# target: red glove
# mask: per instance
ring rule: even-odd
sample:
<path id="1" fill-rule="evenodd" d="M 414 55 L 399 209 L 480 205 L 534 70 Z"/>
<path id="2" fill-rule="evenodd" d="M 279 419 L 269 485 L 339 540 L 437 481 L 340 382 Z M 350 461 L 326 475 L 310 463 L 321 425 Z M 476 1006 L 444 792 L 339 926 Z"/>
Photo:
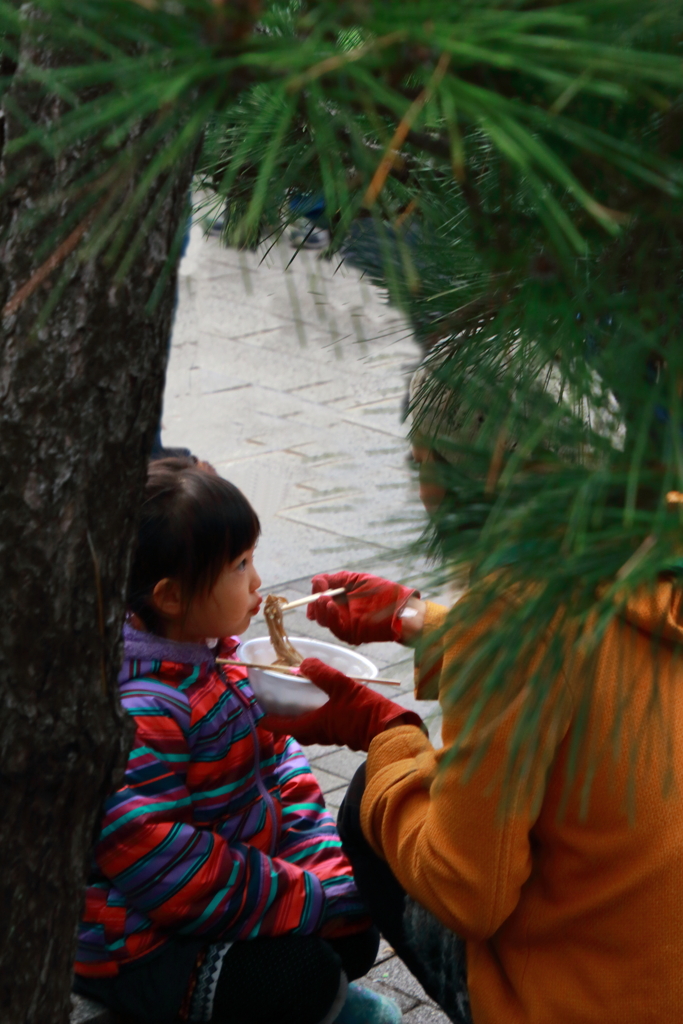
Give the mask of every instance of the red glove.
<path id="1" fill-rule="evenodd" d="M 312 580 L 312 593 L 319 592 L 334 588 L 346 587 L 346 593 L 335 597 L 322 597 L 307 606 L 307 617 L 326 627 L 341 640 L 354 645 L 376 641 L 399 641 L 402 635 L 402 625 L 399 615 L 412 595 L 418 597 L 420 592 L 377 576 L 343 571 L 328 575 L 315 575 Z"/>
<path id="2" fill-rule="evenodd" d="M 309 658 L 301 662 L 301 673 L 329 695 L 330 699 L 320 708 L 299 716 L 278 716 L 267 714 L 259 724 L 278 735 L 291 735 L 304 745 L 318 744 L 347 746 L 353 750 L 368 750 L 371 740 L 385 729 L 389 723 L 401 718 L 401 724 L 424 726 L 420 717 L 334 669 L 317 659 Z"/>

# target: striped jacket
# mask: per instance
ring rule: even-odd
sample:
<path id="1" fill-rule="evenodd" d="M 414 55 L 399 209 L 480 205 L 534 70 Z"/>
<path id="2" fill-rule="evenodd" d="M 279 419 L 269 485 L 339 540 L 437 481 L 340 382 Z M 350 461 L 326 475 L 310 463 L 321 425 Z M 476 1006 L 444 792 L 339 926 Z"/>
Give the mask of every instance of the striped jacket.
<path id="1" fill-rule="evenodd" d="M 291 737 L 277 738 L 257 724 L 264 715 L 240 669 L 222 670 L 207 646 L 169 641 L 124 627 L 125 659 L 119 679 L 122 704 L 135 723 L 135 737 L 122 786 L 107 799 L 81 918 L 75 972 L 85 975 L 116 975 L 120 964 L 140 958 L 165 943 L 171 935 L 204 938 L 209 942 L 296 933 L 344 934 L 367 927 L 368 922 L 332 818 L 326 810 L 321 791 L 298 744 Z M 232 637 L 220 645 L 221 656 L 229 656 L 236 648 Z"/>

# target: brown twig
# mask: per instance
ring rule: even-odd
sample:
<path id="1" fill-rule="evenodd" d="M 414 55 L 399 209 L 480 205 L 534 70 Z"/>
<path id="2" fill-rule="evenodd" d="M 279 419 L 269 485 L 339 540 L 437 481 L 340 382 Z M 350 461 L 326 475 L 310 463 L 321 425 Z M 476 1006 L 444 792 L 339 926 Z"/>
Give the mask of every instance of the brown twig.
<path id="1" fill-rule="evenodd" d="M 107 194 L 95 205 L 71 233 L 33 274 L 27 282 L 8 300 L 3 308 L 2 313 L 5 317 L 13 315 L 50 275 L 55 269 L 61 265 L 74 250 L 110 196 Z"/>
<path id="2" fill-rule="evenodd" d="M 648 535 L 642 542 L 636 550 L 619 569 L 615 575 L 616 580 L 621 581 L 628 577 L 635 568 L 640 564 L 657 542 L 656 535 Z"/>
<path id="3" fill-rule="evenodd" d="M 494 448 L 489 467 L 485 488 L 485 493 L 489 495 L 494 493 L 503 465 L 506 440 L 506 430 L 504 426 L 499 432 Z"/>
<path id="4" fill-rule="evenodd" d="M 450 60 L 450 55 L 442 54 L 428 84 L 411 104 L 399 123 L 382 159 L 375 172 L 364 197 L 364 205 L 372 206 L 383 188 L 387 178 L 398 157 L 402 146 L 406 140 L 414 122 L 445 74 Z"/>
<path id="5" fill-rule="evenodd" d="M 412 199 L 401 213 L 395 218 L 395 227 L 398 228 L 402 225 L 415 210 L 418 204 L 416 199 Z"/>
<path id="6" fill-rule="evenodd" d="M 303 73 L 292 79 L 287 85 L 288 91 L 296 91 L 308 83 L 327 73 L 340 69 L 350 63 L 360 59 L 373 50 L 382 49 L 395 43 L 400 42 L 407 38 L 407 33 L 403 31 L 395 31 L 359 46 L 342 54 L 329 57 L 319 62 Z"/>

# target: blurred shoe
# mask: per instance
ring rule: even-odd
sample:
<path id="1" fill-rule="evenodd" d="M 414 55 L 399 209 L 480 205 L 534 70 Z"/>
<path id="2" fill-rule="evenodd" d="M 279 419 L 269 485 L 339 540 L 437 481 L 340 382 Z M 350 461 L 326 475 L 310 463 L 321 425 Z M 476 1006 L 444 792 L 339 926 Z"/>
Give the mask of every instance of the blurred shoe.
<path id="1" fill-rule="evenodd" d="M 287 233 L 288 240 L 291 246 L 298 249 L 319 250 L 325 249 L 329 245 L 330 237 L 327 230 L 304 218 L 300 218 L 292 223 L 289 227 Z"/>
<path id="2" fill-rule="evenodd" d="M 402 1013 L 397 1003 L 392 999 L 381 994 L 352 983 L 348 987 L 347 997 L 343 1007 L 333 1024 L 401 1024 Z"/>

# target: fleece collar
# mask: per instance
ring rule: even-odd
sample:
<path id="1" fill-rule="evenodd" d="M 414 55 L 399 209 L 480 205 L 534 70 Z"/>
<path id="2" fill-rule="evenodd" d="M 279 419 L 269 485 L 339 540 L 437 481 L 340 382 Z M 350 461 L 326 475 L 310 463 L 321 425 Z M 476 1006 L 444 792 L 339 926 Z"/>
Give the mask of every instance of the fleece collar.
<path id="1" fill-rule="evenodd" d="M 206 644 L 199 644 L 175 641 L 133 628 L 129 623 L 124 623 L 123 631 L 124 649 L 124 659 L 142 661 L 164 661 L 187 665 L 215 664 L 216 655 L 220 652 L 221 656 L 230 657 L 239 646 L 239 637 L 228 637 L 218 641 L 211 647 Z"/>

